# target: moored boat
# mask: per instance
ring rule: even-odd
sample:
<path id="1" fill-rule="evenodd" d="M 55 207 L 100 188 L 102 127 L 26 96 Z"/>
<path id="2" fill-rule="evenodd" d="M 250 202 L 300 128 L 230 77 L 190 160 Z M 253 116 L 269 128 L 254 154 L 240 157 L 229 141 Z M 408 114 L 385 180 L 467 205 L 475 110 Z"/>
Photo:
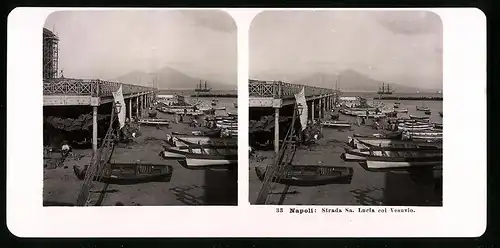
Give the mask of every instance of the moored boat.
<path id="1" fill-rule="evenodd" d="M 176 137 L 172 135 L 168 134 L 166 134 L 166 141 L 169 145 L 174 146 L 178 146 L 178 145 L 182 146 L 186 144 L 189 145 L 220 145 L 222 144 L 230 146 L 237 146 L 238 142 L 237 139 L 229 139 L 217 138 L 198 136 L 192 136 Z"/>
<path id="2" fill-rule="evenodd" d="M 176 160 L 182 160 L 182 164 L 188 167 L 208 167 L 213 166 L 232 165 L 236 165 L 238 162 L 238 152 L 237 148 L 224 147 L 212 146 L 206 146 L 198 145 L 200 146 L 182 147 L 174 147 L 170 148 L 166 147 L 164 152 L 159 155 L 165 158 L 171 158 L 167 156 L 173 154 L 177 154 L 172 158 L 179 158 Z"/>
<path id="3" fill-rule="evenodd" d="M 430 108 L 426 106 L 416 106 L 416 110 L 419 111 L 430 111 Z"/>
<path id="4" fill-rule="evenodd" d="M 427 116 L 419 116 L 409 115 L 410 119 L 413 119 L 426 120 L 430 118 Z"/>
<path id="5" fill-rule="evenodd" d="M 103 172 L 102 177 L 94 177 L 93 180 L 111 184 L 130 184 L 150 182 L 162 182 L 169 181 L 173 171 L 173 167 L 168 165 L 141 164 L 135 163 L 111 163 L 106 165 Z M 86 170 L 81 170 L 76 166 L 73 167 L 75 176 L 80 180 L 84 180 L 86 172 Z"/>
<path id="6" fill-rule="evenodd" d="M 282 176 L 273 176 L 272 180 L 281 184 L 299 186 L 315 186 L 331 184 L 348 184 L 351 182 L 354 170 L 350 167 L 332 166 L 326 165 L 287 165 Z M 255 167 L 256 174 L 261 181 L 263 181 L 267 172 L 267 167 L 264 168 L 260 167 Z"/>
<path id="7" fill-rule="evenodd" d="M 400 109 L 394 109 L 394 112 L 401 113 L 407 113 L 408 111 L 408 109 L 404 109 L 398 108 Z"/>
<path id="8" fill-rule="evenodd" d="M 366 149 L 371 147 L 386 148 L 416 148 L 433 147 L 442 148 L 442 144 L 440 143 L 417 142 L 413 141 L 397 140 L 393 139 L 373 138 L 356 138 L 348 137 L 348 143 L 351 147 L 359 149 Z"/>
<path id="9" fill-rule="evenodd" d="M 431 115 L 431 111 L 429 110 L 427 111 L 425 111 L 426 116 L 427 115 Z"/>
<path id="10" fill-rule="evenodd" d="M 166 119 L 140 119 L 138 122 L 138 123 L 146 125 L 169 125 L 170 123 L 170 121 Z"/>
<path id="11" fill-rule="evenodd" d="M 395 147 L 389 148 L 369 147 L 362 149 L 349 149 L 345 148 L 345 153 L 341 154 L 341 158 L 345 161 L 364 161 L 368 158 L 382 157 L 386 158 L 387 157 L 401 160 L 401 158 L 426 158 L 431 157 L 442 156 L 442 149 L 435 147 L 406 148 L 401 148 Z"/>
<path id="12" fill-rule="evenodd" d="M 320 124 L 325 127 L 336 128 L 346 128 L 351 127 L 351 124 L 346 121 L 325 121 Z"/>

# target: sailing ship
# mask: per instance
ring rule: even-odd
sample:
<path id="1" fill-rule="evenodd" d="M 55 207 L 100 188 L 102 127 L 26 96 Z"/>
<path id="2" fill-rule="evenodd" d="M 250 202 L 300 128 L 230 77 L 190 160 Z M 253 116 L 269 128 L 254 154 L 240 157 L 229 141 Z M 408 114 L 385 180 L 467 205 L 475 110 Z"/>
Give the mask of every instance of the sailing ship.
<path id="1" fill-rule="evenodd" d="M 200 80 L 199 86 L 198 84 L 196 89 L 195 87 L 195 92 L 207 92 L 211 91 L 212 88 L 208 88 L 207 86 L 207 82 L 205 80 L 204 85 L 204 87 L 202 87 L 202 83 Z"/>
<path id="2" fill-rule="evenodd" d="M 382 87 L 380 88 L 379 89 L 377 93 L 381 95 L 387 94 L 391 94 L 395 91 L 393 90 L 391 90 L 389 84 L 387 84 L 387 88 L 385 88 L 385 84 L 383 83 L 382 82 Z"/>

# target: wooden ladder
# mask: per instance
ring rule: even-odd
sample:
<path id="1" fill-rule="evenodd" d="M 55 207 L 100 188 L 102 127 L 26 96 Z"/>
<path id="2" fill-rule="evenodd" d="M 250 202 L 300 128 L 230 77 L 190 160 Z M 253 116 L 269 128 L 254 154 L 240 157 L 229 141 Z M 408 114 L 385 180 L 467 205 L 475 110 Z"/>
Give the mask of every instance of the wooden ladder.
<path id="1" fill-rule="evenodd" d="M 294 129 L 295 131 L 295 124 L 297 109 L 295 105 L 292 119 L 292 123 L 282 144 L 281 148 L 278 153 L 273 164 L 266 167 L 264 180 L 255 203 L 261 205 L 269 203 L 269 196 L 271 192 L 275 187 L 276 182 L 279 182 L 283 177 L 286 171 L 287 166 L 291 164 L 297 148 L 296 143 Z M 287 185 L 284 191 L 285 195 L 288 190 L 289 185 Z M 284 198 L 284 195 L 281 197 Z"/>
<path id="2" fill-rule="evenodd" d="M 109 162 L 114 151 L 116 137 L 114 125 L 115 117 L 115 108 L 113 105 L 110 123 L 108 130 L 105 137 L 102 141 L 101 147 L 94 154 L 90 165 L 85 170 L 85 176 L 84 181 L 78 196 L 76 206 L 86 206 L 99 205 L 102 203 L 105 192 L 108 188 L 108 184 L 102 183 L 100 182 L 102 178 L 106 166 L 109 166 Z"/>

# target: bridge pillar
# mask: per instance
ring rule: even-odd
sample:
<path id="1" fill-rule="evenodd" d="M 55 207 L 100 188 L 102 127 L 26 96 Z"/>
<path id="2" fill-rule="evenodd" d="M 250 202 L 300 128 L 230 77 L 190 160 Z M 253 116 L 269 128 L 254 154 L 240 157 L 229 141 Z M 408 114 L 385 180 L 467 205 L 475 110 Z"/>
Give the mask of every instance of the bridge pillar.
<path id="1" fill-rule="evenodd" d="M 129 118 L 131 121 L 132 117 L 132 98 L 131 99 L 130 97 L 128 106 Z"/>
<path id="2" fill-rule="evenodd" d="M 135 97 L 136 103 L 136 117 L 139 118 L 139 97 Z"/>
<path id="3" fill-rule="evenodd" d="M 320 100 L 323 102 L 322 105 L 322 118 L 324 118 L 326 111 L 326 105 L 327 105 L 326 101 L 326 97 L 324 97 Z"/>
<path id="4" fill-rule="evenodd" d="M 95 156 L 97 151 L 98 141 L 97 143 L 98 135 L 98 124 L 97 120 L 98 110 L 98 106 L 93 106 L 93 121 L 92 140 L 92 147 L 94 155 Z"/>
<path id="5" fill-rule="evenodd" d="M 278 156 L 279 152 L 279 110 L 280 110 L 279 108 L 275 108 L 275 120 L 274 137 L 274 146 L 275 156 Z"/>
<path id="6" fill-rule="evenodd" d="M 318 110 L 318 118 L 321 118 L 319 119 L 323 118 L 323 114 L 322 109 L 323 106 L 322 101 L 323 100 L 321 95 L 320 98 L 318 100 L 318 105 L 319 103 Z"/>
<path id="7" fill-rule="evenodd" d="M 315 106 L 314 101 L 316 100 L 312 100 L 311 103 L 311 120 L 314 120 L 315 118 Z"/>

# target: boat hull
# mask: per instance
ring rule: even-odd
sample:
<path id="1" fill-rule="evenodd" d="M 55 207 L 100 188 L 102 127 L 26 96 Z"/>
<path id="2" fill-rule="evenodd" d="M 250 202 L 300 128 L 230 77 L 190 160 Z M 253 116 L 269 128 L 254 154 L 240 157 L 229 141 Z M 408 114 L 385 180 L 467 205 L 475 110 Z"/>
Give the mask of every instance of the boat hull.
<path id="1" fill-rule="evenodd" d="M 353 174 L 353 170 L 351 167 L 329 166 L 307 165 L 288 165 L 284 172 L 284 175 L 280 178 L 274 176 L 270 179 L 277 183 L 296 186 L 316 186 L 332 184 L 350 184 Z M 255 170 L 258 177 L 262 182 L 264 180 L 267 172 L 265 168 L 256 167 Z"/>
<path id="2" fill-rule="evenodd" d="M 442 161 L 409 161 L 411 162 L 399 161 L 396 162 L 386 161 L 366 160 L 366 166 L 370 169 L 378 169 L 399 168 L 417 167 L 432 166 L 437 166 L 442 164 Z"/>
<path id="3" fill-rule="evenodd" d="M 170 181 L 174 167 L 167 165 L 137 164 L 128 164 L 122 163 L 120 164 L 107 164 L 103 172 L 103 176 L 99 178 L 94 176 L 93 180 L 98 181 L 109 184 L 134 184 L 152 182 L 166 182 Z M 81 170 L 76 166 L 73 167 L 75 176 L 80 180 L 84 180 L 85 176 L 85 170 Z"/>

